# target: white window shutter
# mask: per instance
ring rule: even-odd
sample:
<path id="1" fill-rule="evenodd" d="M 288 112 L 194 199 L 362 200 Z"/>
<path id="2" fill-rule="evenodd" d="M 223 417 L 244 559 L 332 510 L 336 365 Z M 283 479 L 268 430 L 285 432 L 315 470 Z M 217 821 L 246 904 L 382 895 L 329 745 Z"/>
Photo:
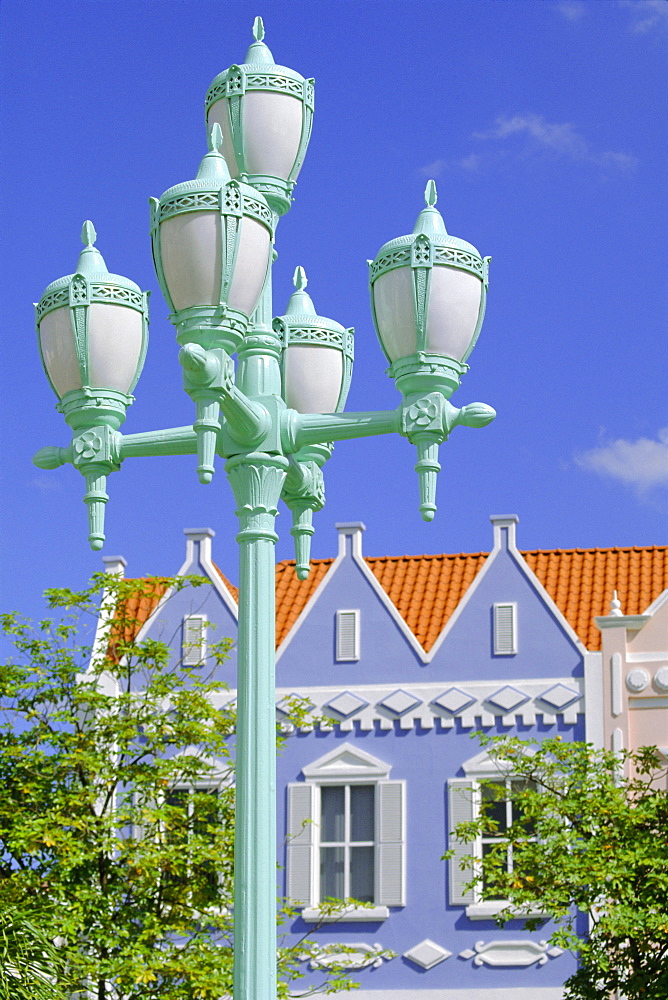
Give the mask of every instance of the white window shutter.
<path id="1" fill-rule="evenodd" d="M 498 655 L 517 653 L 517 638 L 516 605 L 512 603 L 498 603 L 493 606 L 494 626 L 494 653 Z"/>
<path id="2" fill-rule="evenodd" d="M 336 660 L 341 661 L 357 661 L 360 657 L 360 638 L 359 634 L 360 614 L 359 610 L 337 610 L 336 615 Z"/>
<path id="3" fill-rule="evenodd" d="M 286 896 L 298 905 L 311 906 L 313 889 L 315 842 L 316 840 L 314 827 L 315 813 L 315 786 L 301 782 L 287 784 L 287 841 L 286 864 Z"/>
<path id="4" fill-rule="evenodd" d="M 377 840 L 378 862 L 378 893 L 377 904 L 389 906 L 405 906 L 405 781 L 380 781 L 377 786 L 379 801 L 378 811 L 379 825 Z"/>
<path id="5" fill-rule="evenodd" d="M 183 638 L 182 661 L 185 666 L 199 665 L 206 656 L 206 640 L 207 618 L 202 615 L 190 615 L 183 618 Z"/>
<path id="6" fill-rule="evenodd" d="M 474 872 L 468 868 L 462 869 L 460 865 L 461 859 L 474 854 L 475 843 L 463 843 L 455 838 L 454 831 L 459 823 L 472 821 L 474 817 L 474 790 L 470 779 L 454 779 L 448 781 L 448 827 L 449 837 L 448 848 L 454 850 L 454 854 L 449 860 L 449 900 L 451 905 L 469 905 L 475 902 L 473 888 L 465 891 L 464 887 L 474 878 Z"/>

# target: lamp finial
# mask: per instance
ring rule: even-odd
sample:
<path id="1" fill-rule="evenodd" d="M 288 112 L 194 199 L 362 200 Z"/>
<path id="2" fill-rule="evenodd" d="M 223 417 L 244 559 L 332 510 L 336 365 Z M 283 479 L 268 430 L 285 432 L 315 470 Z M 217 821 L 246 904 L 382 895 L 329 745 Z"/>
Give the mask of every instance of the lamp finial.
<path id="1" fill-rule="evenodd" d="M 209 150 L 212 152 L 219 152 L 223 142 L 222 130 L 219 123 L 215 121 L 209 133 L 208 140 Z"/>
<path id="2" fill-rule="evenodd" d="M 87 247 L 91 247 L 96 243 L 97 235 L 94 225 L 90 220 L 86 220 L 83 224 L 81 232 L 81 242 Z"/>
<path id="3" fill-rule="evenodd" d="M 435 206 L 438 198 L 436 184 L 434 180 L 430 179 L 427 183 L 424 194 L 425 198 L 425 202 L 428 207 L 432 207 Z"/>
<path id="4" fill-rule="evenodd" d="M 301 266 L 297 266 L 293 276 L 293 284 L 299 292 L 307 287 L 308 281 L 304 268 Z"/>
<path id="5" fill-rule="evenodd" d="M 253 34 L 255 41 L 262 41 L 265 35 L 265 31 L 262 17 L 258 16 L 254 19 L 253 30 Z"/>

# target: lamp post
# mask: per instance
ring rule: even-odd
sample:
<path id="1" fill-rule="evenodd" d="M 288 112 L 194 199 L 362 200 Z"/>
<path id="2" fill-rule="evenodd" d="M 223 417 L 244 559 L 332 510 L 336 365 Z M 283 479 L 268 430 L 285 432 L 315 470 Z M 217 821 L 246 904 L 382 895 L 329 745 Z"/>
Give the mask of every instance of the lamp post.
<path id="1" fill-rule="evenodd" d="M 193 425 L 125 435 L 119 432 L 145 357 L 149 298 L 131 280 L 110 274 L 95 244 L 93 224 L 83 224 L 83 248 L 75 273 L 50 284 L 35 307 L 38 335 L 45 370 L 73 435 L 69 446 L 41 448 L 32 461 L 45 470 L 71 462 L 85 477 L 91 547 L 102 547 L 106 477 L 130 457 L 196 453 L 199 481 L 212 482 L 216 455 L 222 456 L 237 505 L 239 557 L 238 686 L 234 919 L 234 1000 L 276 1000 L 275 662 L 274 525 L 280 499 L 292 510 L 297 576 L 308 576 L 312 514 L 324 506 L 323 467 L 336 440 L 398 432 L 417 446 L 421 517 L 434 518 L 438 448 L 456 425 L 483 426 L 495 417 L 494 409 L 479 402 L 457 409 L 450 402 L 481 328 L 485 304 L 488 264 L 469 243 L 449 236 L 436 205 L 435 182 L 427 184 L 426 202 L 412 234 L 387 243 L 369 264 L 372 311 L 377 333 L 403 401 L 392 411 L 343 413 L 353 363 L 353 331 L 316 313 L 301 266 L 295 271 L 295 288 L 284 314 L 272 320 L 271 268 L 276 222 L 290 207 L 295 180 L 306 153 L 313 111 L 313 81 L 277 64 L 263 40 L 263 23 L 257 17 L 247 59 L 215 78 L 206 97 L 208 148 L 195 179 L 175 186 L 151 202 L 151 234 L 156 273 L 177 332 L 185 389 L 196 405 Z"/>

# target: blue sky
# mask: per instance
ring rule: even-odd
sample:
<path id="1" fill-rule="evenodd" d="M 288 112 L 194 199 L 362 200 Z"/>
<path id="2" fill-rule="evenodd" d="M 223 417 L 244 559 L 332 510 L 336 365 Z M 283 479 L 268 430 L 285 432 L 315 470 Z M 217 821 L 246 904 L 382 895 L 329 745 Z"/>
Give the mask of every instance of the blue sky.
<path id="1" fill-rule="evenodd" d="M 318 312 L 356 329 L 356 363 L 348 409 L 390 409 L 399 400 L 375 337 L 369 311 L 366 262 L 388 240 L 412 230 L 428 177 L 435 177 L 447 229 L 492 256 L 487 319 L 455 404 L 483 400 L 498 409 L 498 420 L 485 430 L 458 429 L 442 449 L 437 518 L 431 525 L 419 520 L 413 448 L 399 437 L 341 443 L 326 469 L 328 505 L 316 519 L 315 556 L 335 554 L 334 521 L 364 520 L 367 555 L 486 550 L 491 545 L 490 513 L 518 513 L 520 548 L 664 544 L 668 453 L 664 262 L 666 222 L 666 57 L 668 6 L 663 0 L 563 0 L 309 0 L 196 0 L 58 0 L 2 0 L 2 288 L 4 317 L 1 605 L 37 614 L 44 586 L 81 586 L 102 563 L 88 548 L 82 479 L 70 466 L 50 473 L 32 467 L 31 454 L 46 444 L 67 444 L 68 433 L 40 367 L 31 308 L 49 282 L 75 269 L 82 220 L 92 218 L 109 268 L 152 290 L 150 353 L 125 425 L 127 433 L 190 423 L 193 405 L 182 390 L 175 340 L 152 268 L 147 198 L 193 176 L 205 148 L 202 99 L 213 76 L 246 55 L 254 15 L 262 14 L 275 60 L 317 80 L 313 137 L 291 209 L 278 226 L 274 312 L 284 312 L 296 264 L 305 266 Z M 130 459 L 108 482 L 106 554 L 124 554 L 130 575 L 175 572 L 184 557 L 183 527 L 215 527 L 214 558 L 236 579 L 233 501 L 221 467 L 210 487 L 198 484 L 193 458 Z M 280 516 L 278 558 L 291 557 L 289 514 Z"/>

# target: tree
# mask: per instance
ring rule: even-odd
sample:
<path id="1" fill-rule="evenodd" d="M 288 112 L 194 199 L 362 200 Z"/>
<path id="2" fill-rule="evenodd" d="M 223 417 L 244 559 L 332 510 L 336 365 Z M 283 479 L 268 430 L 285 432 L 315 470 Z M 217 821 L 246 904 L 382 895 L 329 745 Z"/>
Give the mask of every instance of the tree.
<path id="1" fill-rule="evenodd" d="M 471 856 L 461 863 L 472 870 L 472 883 L 483 887 L 487 897 L 509 901 L 496 920 L 502 924 L 519 913 L 538 909 L 557 924 L 550 942 L 572 950 L 579 956 L 579 968 L 566 984 L 565 996 L 574 1000 L 599 1000 L 617 991 L 629 1000 L 664 1000 L 668 995 L 668 799 L 665 773 L 655 747 L 618 755 L 582 742 L 564 742 L 558 737 L 540 742 L 507 737 L 481 738 L 504 780 L 483 782 L 481 813 L 475 821 L 457 826 L 456 837 L 467 843 L 484 835 L 491 846 L 482 863 Z M 498 806 L 499 799 L 512 800 L 512 824 L 504 830 Z M 537 917 L 525 921 L 527 929 L 535 929 L 542 921 Z M 625 766 L 632 776 L 623 777 Z"/>
<path id="2" fill-rule="evenodd" d="M 234 817 L 233 759 L 230 750 L 235 713 L 221 707 L 224 686 L 197 668 L 176 661 L 167 643 L 138 639 L 138 607 L 187 586 L 199 587 L 209 582 L 197 577 L 130 581 L 99 573 L 87 591 L 47 590 L 49 608 L 62 614 L 33 626 L 17 614 L 0 615 L 0 626 L 19 654 L 0 667 L 0 911 L 6 915 L 0 927 L 0 943 L 10 975 L 0 979 L 0 1000 L 25 996 L 55 1000 L 61 995 L 118 1000 L 217 1000 L 231 992 L 233 943 L 232 896 Z M 302 962 L 315 946 L 307 941 L 278 953 L 280 996 L 289 996 L 289 984 L 303 975 Z M 331 992 L 352 986 L 342 969 L 335 970 L 312 990 Z M 207 651 L 216 666 L 226 659 L 231 641 L 223 639 Z M 87 614 L 97 627 L 86 636 L 83 622 Z M 299 721 L 300 705 L 294 704 L 295 721 Z"/>

